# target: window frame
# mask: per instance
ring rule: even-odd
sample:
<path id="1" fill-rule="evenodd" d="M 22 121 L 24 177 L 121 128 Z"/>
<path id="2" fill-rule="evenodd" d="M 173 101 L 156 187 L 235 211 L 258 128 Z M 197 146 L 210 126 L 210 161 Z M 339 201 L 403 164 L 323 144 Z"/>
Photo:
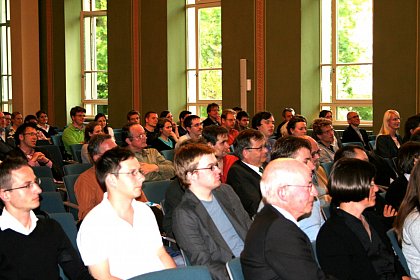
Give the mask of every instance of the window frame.
<path id="1" fill-rule="evenodd" d="M 0 26 L 2 30 L 5 29 L 4 41 L 2 35 L 0 48 L 1 62 L 5 64 L 5 68 L 2 64 L 1 66 L 0 75 L 0 88 L 1 94 L 0 98 L 1 111 L 13 112 L 13 101 L 12 82 L 12 78 L 11 45 L 11 39 L 10 16 L 10 0 L 1 0 L 1 5 L 4 6 L 4 10 L 5 22 L 0 22 Z M 6 85 L 4 85 L 3 80 L 6 79 Z M 3 72 L 3 68 L 7 69 L 5 73 Z M 3 58 L 3 52 L 6 55 Z"/>

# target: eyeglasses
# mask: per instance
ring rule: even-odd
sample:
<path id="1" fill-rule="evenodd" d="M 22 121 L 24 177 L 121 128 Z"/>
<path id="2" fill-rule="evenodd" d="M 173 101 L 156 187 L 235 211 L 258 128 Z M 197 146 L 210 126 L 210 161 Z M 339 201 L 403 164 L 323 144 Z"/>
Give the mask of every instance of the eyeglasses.
<path id="1" fill-rule="evenodd" d="M 301 187 L 306 188 L 310 191 L 312 189 L 313 185 L 314 184 L 310 183 L 307 185 L 295 185 L 289 184 L 291 185 L 284 185 L 286 186 L 297 187 Z"/>
<path id="2" fill-rule="evenodd" d="M 32 137 L 35 136 L 37 136 L 37 133 L 33 132 L 29 133 L 24 133 L 24 135 L 28 135 Z"/>
<path id="3" fill-rule="evenodd" d="M 205 170 L 209 170 L 214 171 L 219 170 L 218 164 L 216 163 L 217 164 L 212 164 L 208 167 L 202 168 L 197 168 L 192 171 Z"/>
<path id="4" fill-rule="evenodd" d="M 314 158 L 316 156 L 320 156 L 321 150 L 320 149 L 311 153 L 312 158 Z"/>
<path id="5" fill-rule="evenodd" d="M 26 188 L 26 189 L 33 188 L 35 185 L 39 187 L 41 183 L 41 179 L 39 178 L 34 178 L 36 179 L 32 182 L 30 182 L 25 185 L 21 187 L 6 189 L 3 191 L 11 191 L 19 189 L 23 189 Z"/>
<path id="6" fill-rule="evenodd" d="M 77 114 L 74 116 L 79 117 L 85 117 L 85 114 Z"/>
<path id="7" fill-rule="evenodd" d="M 139 135 L 130 137 L 133 139 L 137 139 L 137 140 L 145 138 L 147 136 L 145 134 L 141 134 Z"/>
<path id="8" fill-rule="evenodd" d="M 140 170 L 136 169 L 133 170 L 129 172 L 115 172 L 110 174 L 119 175 L 131 175 L 132 177 L 136 177 L 140 175 L 143 176 L 143 175 Z"/>
<path id="9" fill-rule="evenodd" d="M 359 115 L 355 115 L 351 117 L 348 119 L 359 118 Z"/>
<path id="10" fill-rule="evenodd" d="M 247 147 L 244 149 L 249 150 L 257 150 L 262 151 L 262 149 L 267 148 L 269 147 L 265 144 L 259 147 Z"/>
<path id="11" fill-rule="evenodd" d="M 191 127 L 199 127 L 203 125 L 200 123 L 195 123 L 197 124 L 192 124 Z"/>

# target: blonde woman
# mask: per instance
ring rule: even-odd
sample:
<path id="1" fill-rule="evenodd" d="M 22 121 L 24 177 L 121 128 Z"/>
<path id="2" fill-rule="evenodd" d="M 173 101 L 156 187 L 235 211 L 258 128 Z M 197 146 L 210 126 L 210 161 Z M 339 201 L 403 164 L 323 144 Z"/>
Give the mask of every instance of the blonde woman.
<path id="1" fill-rule="evenodd" d="M 378 135 L 376 139 L 376 149 L 375 153 L 382 157 L 386 158 L 390 158 L 397 157 L 398 153 L 398 150 L 402 144 L 402 139 L 398 133 L 398 129 L 400 128 L 400 114 L 395 110 L 387 110 L 384 115 L 383 119 L 383 123 Z"/>

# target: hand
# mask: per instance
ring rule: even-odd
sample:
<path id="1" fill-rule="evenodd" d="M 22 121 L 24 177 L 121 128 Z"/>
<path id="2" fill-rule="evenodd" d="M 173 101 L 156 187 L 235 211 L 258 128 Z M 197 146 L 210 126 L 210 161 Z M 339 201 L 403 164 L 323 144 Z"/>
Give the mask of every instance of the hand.
<path id="1" fill-rule="evenodd" d="M 407 276 L 402 276 L 402 280 L 411 280 L 411 277 Z"/>
<path id="2" fill-rule="evenodd" d="M 220 125 L 221 123 L 221 117 L 219 114 L 216 119 L 216 120 Z"/>
<path id="3" fill-rule="evenodd" d="M 151 164 L 145 163 L 140 162 L 140 170 L 142 174 L 146 175 L 152 172 L 157 172 L 159 171 L 159 167 L 155 164 Z"/>
<path id="4" fill-rule="evenodd" d="M 36 161 L 42 163 L 46 163 L 50 160 L 49 159 L 45 157 L 45 155 L 41 152 L 35 152 L 32 157 L 32 161 Z"/>
<path id="5" fill-rule="evenodd" d="M 383 215 L 385 217 L 392 217 L 396 216 L 398 212 L 390 205 L 386 205 L 384 206 Z"/>

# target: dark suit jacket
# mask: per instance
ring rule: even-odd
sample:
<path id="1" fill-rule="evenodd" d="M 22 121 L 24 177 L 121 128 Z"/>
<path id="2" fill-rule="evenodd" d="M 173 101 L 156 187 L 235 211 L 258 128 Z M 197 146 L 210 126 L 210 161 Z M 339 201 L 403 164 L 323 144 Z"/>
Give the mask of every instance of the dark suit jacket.
<path id="1" fill-rule="evenodd" d="M 330 274 L 339 279 L 348 279 L 373 280 L 379 278 L 369 258 L 367 253 L 358 237 L 347 225 L 344 218 L 339 215 L 332 215 L 321 228 L 316 241 L 316 248 L 319 263 L 324 272 Z M 383 243 L 385 244 L 390 254 L 394 256 L 390 242 L 386 235 L 382 222 L 376 219 L 374 215 L 365 216 L 371 228 L 375 229 Z M 394 257 L 395 268 L 398 274 L 404 274 L 401 266 L 398 260 Z"/>
<path id="2" fill-rule="evenodd" d="M 11 143 L 11 141 L 4 142 L 2 138 L 0 138 L 0 160 L 4 161 L 3 160 L 7 157 L 6 156 L 10 151 L 14 149 L 13 143 Z M 6 140 L 8 140 L 7 138 Z"/>
<path id="3" fill-rule="evenodd" d="M 405 176 L 401 174 L 398 178 L 391 183 L 388 190 L 387 191 L 385 198 L 388 203 L 392 205 L 392 207 L 398 210 L 403 199 L 406 193 L 408 182 Z"/>
<path id="4" fill-rule="evenodd" d="M 342 138 L 342 142 L 344 143 L 349 142 L 362 142 L 359 136 L 355 130 L 350 124 L 343 132 Z M 358 128 L 362 136 L 364 142 L 364 146 L 366 150 L 369 150 L 368 141 L 369 143 L 368 135 L 366 131 L 366 130 Z"/>
<path id="5" fill-rule="evenodd" d="M 241 201 L 243 206 L 248 213 L 250 217 L 253 217 L 257 212 L 258 207 L 262 197 L 260 189 L 260 184 L 261 176 L 256 172 L 249 167 L 240 160 L 237 160 L 231 167 L 228 173 L 226 183 L 232 186 L 236 193 L 239 197 Z"/>
<path id="6" fill-rule="evenodd" d="M 376 148 L 375 153 L 380 156 L 386 158 L 390 158 L 397 157 L 398 153 L 398 148 L 392 139 L 390 135 L 379 135 L 376 140 L 376 145 L 375 143 Z M 397 135 L 398 142 L 402 145 L 402 141 L 401 136 Z"/>
<path id="7" fill-rule="evenodd" d="M 215 122 L 209 117 L 207 117 L 202 123 L 203 127 L 210 126 L 210 125 L 214 125 L 218 126 L 221 125 L 217 122 Z"/>
<path id="8" fill-rule="evenodd" d="M 200 201 L 190 190 L 186 190 L 181 202 L 175 210 L 173 214 L 173 222 L 172 227 L 177 243 L 185 252 L 192 265 L 204 265 L 208 267 L 213 279 L 229 279 L 225 264 L 234 257 L 232 252 L 203 205 Z M 251 221 L 242 206 L 239 199 L 230 186 L 223 184 L 221 186 L 212 191 L 227 217 L 241 239 L 244 240 Z"/>
<path id="9" fill-rule="evenodd" d="M 315 260 L 311 244 L 307 236 L 298 226 L 278 212 L 272 205 L 268 204 L 257 214 L 247 235 L 245 243 L 245 247 L 241 255 L 241 262 L 244 275 L 246 280 L 284 279 L 299 280 L 326 279 L 325 275 L 319 268 Z"/>
<path id="10" fill-rule="evenodd" d="M 163 205 L 163 209 L 165 214 L 163 217 L 163 228 L 167 235 L 173 237 L 172 226 L 172 217 L 174 211 L 181 201 L 183 196 L 185 192 L 184 188 L 177 177 L 172 179 L 166 192 L 165 193 L 165 199 Z"/>

